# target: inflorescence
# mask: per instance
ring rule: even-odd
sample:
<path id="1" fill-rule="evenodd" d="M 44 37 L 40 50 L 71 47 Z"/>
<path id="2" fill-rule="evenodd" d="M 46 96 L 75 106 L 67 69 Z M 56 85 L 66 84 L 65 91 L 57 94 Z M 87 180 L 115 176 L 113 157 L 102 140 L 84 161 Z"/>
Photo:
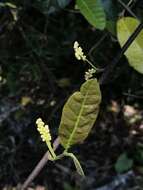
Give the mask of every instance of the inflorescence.
<path id="1" fill-rule="evenodd" d="M 75 41 L 74 44 L 73 49 L 74 47 L 75 57 L 79 60 L 81 60 L 88 63 L 92 68 L 85 72 L 85 80 L 87 80 L 91 79 L 96 72 L 97 68 L 87 59 L 85 53 L 84 55 L 83 49 L 82 49 L 77 41 Z"/>
<path id="2" fill-rule="evenodd" d="M 74 45 L 75 57 L 79 60 L 81 60 L 86 61 L 86 57 L 83 52 L 82 48 L 80 47 L 78 42 L 76 41 L 75 40 Z"/>
<path id="3" fill-rule="evenodd" d="M 41 136 L 42 140 L 43 141 L 47 142 L 51 141 L 51 135 L 49 130 L 49 126 L 48 125 L 44 125 L 46 124 L 41 120 L 43 119 L 39 118 L 36 120 L 37 127 L 37 131 L 38 130 Z"/>

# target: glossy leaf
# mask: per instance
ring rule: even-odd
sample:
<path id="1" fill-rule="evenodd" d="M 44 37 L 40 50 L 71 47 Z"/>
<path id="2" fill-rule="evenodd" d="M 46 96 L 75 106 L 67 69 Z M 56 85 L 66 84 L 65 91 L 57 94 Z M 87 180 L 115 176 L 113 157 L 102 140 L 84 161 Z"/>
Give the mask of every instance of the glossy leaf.
<path id="1" fill-rule="evenodd" d="M 106 23 L 106 19 L 104 10 L 101 0 L 77 0 L 76 3 L 78 7 L 80 10 L 80 11 L 83 15 L 88 21 L 88 22 L 96 28 L 101 29 L 99 30 L 103 30 L 105 27 Z"/>
<path id="2" fill-rule="evenodd" d="M 127 57 L 130 65 L 131 66 L 137 71 L 141 73 L 143 73 L 143 30 L 142 30 L 130 46 L 125 53 L 126 57 Z M 137 19 L 130 17 L 124 17 L 119 20 L 117 24 L 117 34 L 119 42 L 121 46 L 122 47 L 129 38 L 131 35 L 135 30 L 139 24 L 139 21 Z"/>
<path id="3" fill-rule="evenodd" d="M 81 86 L 80 93 L 79 91 L 70 96 L 63 109 L 61 121 L 59 129 L 59 132 L 60 142 L 66 150 L 72 145 L 84 141 L 85 139 L 88 135 L 96 120 L 98 113 L 99 109 L 99 105 L 101 101 L 101 95 L 99 85 L 96 79 L 91 79 L 87 81 Z"/>

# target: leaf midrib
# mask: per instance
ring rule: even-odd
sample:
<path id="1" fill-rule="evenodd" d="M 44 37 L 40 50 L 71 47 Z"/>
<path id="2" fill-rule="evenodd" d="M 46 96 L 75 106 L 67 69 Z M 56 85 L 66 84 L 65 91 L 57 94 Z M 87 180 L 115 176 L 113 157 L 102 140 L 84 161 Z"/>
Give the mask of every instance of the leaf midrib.
<path id="1" fill-rule="evenodd" d="M 69 138 L 66 146 L 65 151 L 67 151 L 70 146 L 70 144 L 75 133 L 77 128 L 80 121 L 81 116 L 83 111 L 83 109 L 86 99 L 87 98 L 90 87 L 91 83 L 88 88 L 86 95 L 85 93 L 84 99 L 82 103 L 82 104 L 79 114 L 77 118 L 77 121 L 71 134 Z"/>

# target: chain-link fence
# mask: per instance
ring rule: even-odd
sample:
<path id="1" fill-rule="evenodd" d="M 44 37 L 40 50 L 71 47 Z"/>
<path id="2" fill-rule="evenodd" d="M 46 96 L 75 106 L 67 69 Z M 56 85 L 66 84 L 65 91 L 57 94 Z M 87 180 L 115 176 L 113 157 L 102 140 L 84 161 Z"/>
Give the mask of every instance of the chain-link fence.
<path id="1" fill-rule="evenodd" d="M 140 23 L 132 34 L 121 49 L 120 53 L 119 51 L 118 53 L 112 61 L 112 63 L 108 66 L 101 78 L 101 84 L 103 84 L 107 82 L 110 77 L 109 77 L 111 72 L 112 72 L 115 67 L 119 61 L 120 59 L 126 51 L 130 46 L 135 39 L 141 31 L 143 28 L 143 20 L 142 22 L 134 12 L 133 10 L 136 5 L 139 4 L 140 7 L 143 8 L 143 2 L 142 0 L 138 1 L 140 0 L 129 1 L 129 3 L 127 4 L 123 3 L 125 2 L 121 0 L 118 0 L 118 4 L 120 4 L 123 9 L 122 11 L 125 15 L 125 12 L 140 21 L 138 22 Z"/>

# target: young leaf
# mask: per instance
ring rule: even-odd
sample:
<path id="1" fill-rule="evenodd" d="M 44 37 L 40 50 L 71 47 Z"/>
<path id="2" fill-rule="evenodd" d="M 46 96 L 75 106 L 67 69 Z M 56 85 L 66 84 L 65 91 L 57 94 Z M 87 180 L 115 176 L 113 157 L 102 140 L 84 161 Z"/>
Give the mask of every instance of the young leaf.
<path id="1" fill-rule="evenodd" d="M 73 161 L 76 168 L 78 174 L 84 177 L 84 175 L 85 177 L 84 172 L 80 164 L 80 163 L 76 157 L 73 153 L 66 153 L 68 152 L 64 153 L 64 156 L 68 156 L 68 157 L 72 158 Z"/>
<path id="2" fill-rule="evenodd" d="M 143 74 L 143 29 L 130 46 L 125 53 L 125 54 L 128 59 L 130 66 L 131 66 L 137 71 Z M 139 21 L 137 19 L 130 17 L 123 17 L 125 18 L 121 18 L 117 23 L 117 34 L 119 42 L 121 46 L 122 47 L 129 38 L 131 35 L 135 30 L 139 24 Z"/>
<path id="3" fill-rule="evenodd" d="M 99 85 L 96 79 L 91 79 L 87 81 L 81 86 L 80 92 L 76 92 L 72 95 L 70 96 L 63 109 L 59 131 L 60 142 L 62 145 L 66 150 L 72 145 L 84 141 L 85 139 L 88 135 L 92 127 L 96 120 L 98 113 L 99 109 L 99 105 L 101 101 L 101 95 Z"/>
<path id="4" fill-rule="evenodd" d="M 101 0 L 77 0 L 76 3 L 78 7 L 80 10 L 80 11 L 83 15 L 88 21 L 88 22 L 96 28 L 101 29 L 99 30 L 103 30 L 105 27 L 106 23 L 106 19 L 104 10 Z"/>
<path id="5" fill-rule="evenodd" d="M 124 153 L 120 155 L 115 165 L 115 168 L 118 173 L 121 173 L 126 171 L 132 168 L 133 164 L 133 160 L 128 158 L 126 153 Z"/>

